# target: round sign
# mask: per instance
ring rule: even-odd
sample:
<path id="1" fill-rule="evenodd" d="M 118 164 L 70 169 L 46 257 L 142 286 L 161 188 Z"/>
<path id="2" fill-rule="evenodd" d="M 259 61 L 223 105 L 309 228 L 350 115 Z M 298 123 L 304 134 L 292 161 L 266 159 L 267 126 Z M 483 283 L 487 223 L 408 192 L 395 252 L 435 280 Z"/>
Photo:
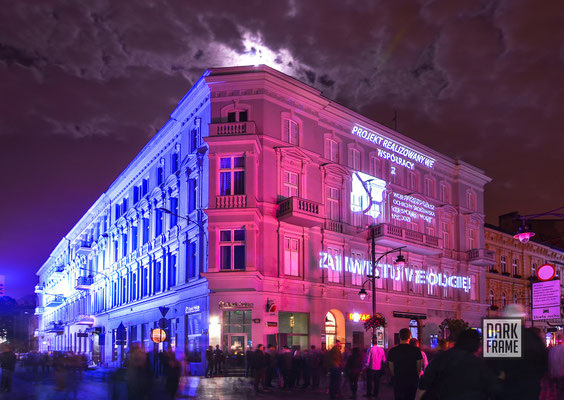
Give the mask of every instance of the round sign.
<path id="1" fill-rule="evenodd" d="M 556 269 L 553 265 L 549 264 L 544 264 L 537 268 L 536 274 L 537 278 L 542 281 L 546 281 L 551 280 L 555 277 L 556 273 Z"/>
<path id="2" fill-rule="evenodd" d="M 151 340 L 155 343 L 161 343 L 165 341 L 166 339 L 166 333 L 164 330 L 160 329 L 153 329 L 151 332 Z"/>

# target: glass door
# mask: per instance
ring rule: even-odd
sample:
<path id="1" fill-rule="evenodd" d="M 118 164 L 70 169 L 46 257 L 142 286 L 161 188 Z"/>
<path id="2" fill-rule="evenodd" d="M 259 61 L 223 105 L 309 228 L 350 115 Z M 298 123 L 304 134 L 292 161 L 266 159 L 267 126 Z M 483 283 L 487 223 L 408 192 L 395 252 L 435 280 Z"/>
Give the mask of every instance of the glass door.
<path id="1" fill-rule="evenodd" d="M 227 347 L 229 367 L 244 367 L 245 363 L 245 355 L 247 339 L 247 335 L 244 333 L 234 333 L 230 334 L 227 334 Z"/>

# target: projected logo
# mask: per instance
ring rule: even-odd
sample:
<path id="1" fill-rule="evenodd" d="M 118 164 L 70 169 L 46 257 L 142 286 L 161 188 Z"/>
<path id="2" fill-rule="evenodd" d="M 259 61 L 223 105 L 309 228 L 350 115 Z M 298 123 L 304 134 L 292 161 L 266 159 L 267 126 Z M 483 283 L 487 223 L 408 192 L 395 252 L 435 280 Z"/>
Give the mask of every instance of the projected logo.
<path id="1" fill-rule="evenodd" d="M 361 172 L 354 172 L 352 181 L 351 202 L 351 210 L 354 212 L 365 214 L 377 219 L 383 213 L 383 198 L 386 185 L 385 181 Z"/>

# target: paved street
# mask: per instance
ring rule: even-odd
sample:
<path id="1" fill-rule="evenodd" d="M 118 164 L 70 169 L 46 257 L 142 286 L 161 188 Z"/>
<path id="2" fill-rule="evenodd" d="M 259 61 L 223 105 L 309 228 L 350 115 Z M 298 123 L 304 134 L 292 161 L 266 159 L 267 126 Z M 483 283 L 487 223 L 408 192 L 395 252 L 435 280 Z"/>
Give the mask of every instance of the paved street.
<path id="1" fill-rule="evenodd" d="M 71 400 L 94 400 L 127 399 L 125 382 L 111 380 L 112 371 L 99 369 L 87 371 L 80 375 L 60 377 L 51 372 L 34 374 L 18 368 L 14 377 L 14 384 L 12 393 L 0 393 L 0 400 L 21 400 L 25 399 L 52 400 L 66 399 Z M 325 390 L 314 391 L 310 389 L 296 389 L 286 392 L 276 388 L 270 392 L 255 394 L 250 380 L 242 377 L 217 377 L 211 378 L 189 377 L 183 377 L 177 398 L 182 399 L 196 398 L 201 399 L 276 399 L 330 399 Z M 157 380 L 153 386 L 153 391 L 148 398 L 153 399 L 166 399 L 162 381 Z M 392 399 L 391 387 L 382 382 L 380 399 Z M 365 386 L 363 380 L 359 384 L 359 399 L 365 392 Z M 343 398 L 351 398 L 348 388 L 343 387 Z"/>

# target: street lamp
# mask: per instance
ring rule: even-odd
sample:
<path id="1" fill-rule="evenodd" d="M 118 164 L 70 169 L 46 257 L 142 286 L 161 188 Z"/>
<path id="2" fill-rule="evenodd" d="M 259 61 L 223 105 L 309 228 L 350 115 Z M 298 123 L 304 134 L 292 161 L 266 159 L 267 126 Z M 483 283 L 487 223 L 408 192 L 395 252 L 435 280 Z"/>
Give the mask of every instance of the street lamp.
<path id="1" fill-rule="evenodd" d="M 526 224 L 526 220 L 532 220 L 540 218 L 546 216 L 552 216 L 556 217 L 560 219 L 564 218 L 564 212 L 558 212 L 564 209 L 564 206 L 552 210 L 541 213 L 525 215 L 519 217 L 522 221 L 522 223 L 518 230 L 517 234 L 514 235 L 514 238 L 519 240 L 520 242 L 524 244 L 528 243 L 529 239 L 536 235 Z"/>
<path id="2" fill-rule="evenodd" d="M 384 257 L 389 254 L 399 251 L 399 254 L 396 260 L 396 265 L 402 267 L 405 265 L 405 259 L 401 253 L 401 249 L 405 248 L 406 246 L 397 247 L 381 254 L 378 259 L 376 259 L 375 226 L 373 225 L 371 229 L 372 265 L 372 275 L 367 275 L 367 279 L 364 281 L 358 294 L 360 299 L 363 300 L 367 297 L 367 292 L 364 287 L 367 282 L 371 281 L 372 291 L 372 317 L 376 316 L 376 281 L 379 277 L 376 276 L 376 266 L 380 261 Z M 375 334 L 375 327 L 373 327 L 373 337 Z"/>

